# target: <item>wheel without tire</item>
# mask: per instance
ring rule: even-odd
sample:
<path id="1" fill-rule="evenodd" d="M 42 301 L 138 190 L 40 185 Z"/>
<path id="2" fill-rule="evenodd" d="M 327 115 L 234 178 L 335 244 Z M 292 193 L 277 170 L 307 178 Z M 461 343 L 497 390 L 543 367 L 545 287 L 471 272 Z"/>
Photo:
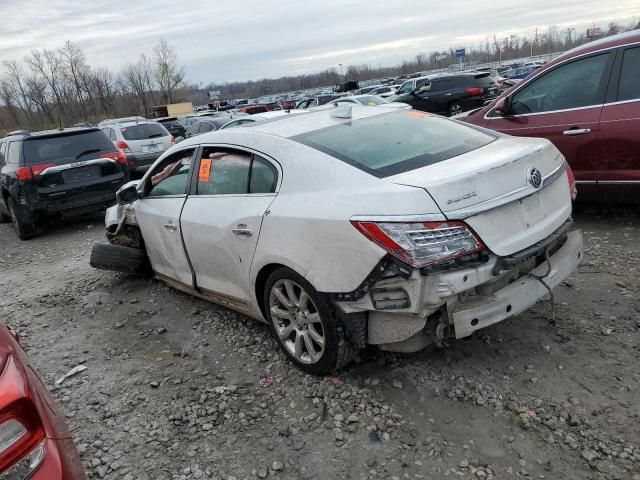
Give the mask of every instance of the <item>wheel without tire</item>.
<path id="1" fill-rule="evenodd" d="M 151 270 L 149 260 L 145 251 L 141 249 L 101 243 L 97 243 L 93 247 L 90 258 L 90 265 L 95 268 L 140 276 L 144 276 L 150 274 Z"/>
<path id="2" fill-rule="evenodd" d="M 267 317 L 272 333 L 283 351 L 298 367 L 307 372 L 318 375 L 322 375 L 345 365 L 355 357 L 357 351 L 346 337 L 344 329 L 334 314 L 331 305 L 323 294 L 318 293 L 310 283 L 289 268 L 280 268 L 269 275 L 263 297 Z"/>
<path id="3" fill-rule="evenodd" d="M 465 110 L 464 109 L 461 103 L 457 102 L 452 102 L 449 106 L 448 111 L 450 116 L 456 115 L 461 113 Z"/>
<path id="4" fill-rule="evenodd" d="M 17 212 L 17 210 L 14 204 L 14 200 L 9 199 L 8 203 L 8 207 L 11 221 L 12 221 L 16 234 L 20 240 L 27 240 L 32 238 L 36 236 L 37 232 L 37 227 L 35 223 L 27 222 L 24 221 Z"/>

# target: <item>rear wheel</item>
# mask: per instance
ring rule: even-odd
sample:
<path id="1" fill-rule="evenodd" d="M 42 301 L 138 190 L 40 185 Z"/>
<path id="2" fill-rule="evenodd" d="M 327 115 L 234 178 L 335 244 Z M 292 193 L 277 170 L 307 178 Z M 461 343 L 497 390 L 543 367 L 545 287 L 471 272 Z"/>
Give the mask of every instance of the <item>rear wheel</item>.
<path id="1" fill-rule="evenodd" d="M 105 270 L 114 271 L 139 276 L 144 276 L 150 274 L 151 269 L 148 257 L 145 251 L 141 249 L 110 244 L 98 243 L 93 246 L 90 258 L 90 265 L 95 268 Z"/>
<path id="2" fill-rule="evenodd" d="M 453 102 L 449 105 L 448 110 L 449 116 L 453 116 L 462 113 L 464 110 L 463 105 L 459 102 Z"/>
<path id="3" fill-rule="evenodd" d="M 37 232 L 37 227 L 35 223 L 25 221 L 20 215 L 15 205 L 15 201 L 9 198 L 8 203 L 9 215 L 14 227 L 16 234 L 20 240 L 27 240 L 32 238 L 36 236 Z"/>
<path id="4" fill-rule="evenodd" d="M 334 314 L 331 306 L 325 296 L 317 292 L 311 284 L 302 277 L 287 267 L 273 271 L 267 280 L 264 295 L 264 302 L 267 318 L 273 335 L 286 356 L 297 366 L 310 374 L 321 375 L 328 373 L 349 363 L 358 353 L 346 337 L 344 329 Z"/>

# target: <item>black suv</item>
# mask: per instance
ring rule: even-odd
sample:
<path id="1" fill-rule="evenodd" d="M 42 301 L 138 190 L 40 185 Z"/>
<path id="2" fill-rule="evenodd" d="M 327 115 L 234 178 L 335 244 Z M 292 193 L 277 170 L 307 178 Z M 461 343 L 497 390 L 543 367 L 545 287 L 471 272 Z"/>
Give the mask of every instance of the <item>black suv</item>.
<path id="1" fill-rule="evenodd" d="M 46 215 L 76 216 L 101 210 L 115 201 L 115 193 L 128 179 L 126 158 L 99 128 L 70 128 L 39 132 L 17 131 L 0 140 L 0 222 L 13 222 L 18 237 L 23 240 L 36 236 L 38 223 Z"/>
<path id="2" fill-rule="evenodd" d="M 486 102 L 495 98 L 499 92 L 499 85 L 490 72 L 462 73 L 434 77 L 430 80 L 409 93 L 398 97 L 393 101 L 406 103 L 418 110 L 440 114 L 455 115 L 466 110 L 482 107 Z"/>
<path id="3" fill-rule="evenodd" d="M 181 137 L 185 137 L 185 127 L 178 121 L 177 117 L 164 117 L 153 119 L 157 122 L 162 124 L 169 132 L 174 138 Z"/>

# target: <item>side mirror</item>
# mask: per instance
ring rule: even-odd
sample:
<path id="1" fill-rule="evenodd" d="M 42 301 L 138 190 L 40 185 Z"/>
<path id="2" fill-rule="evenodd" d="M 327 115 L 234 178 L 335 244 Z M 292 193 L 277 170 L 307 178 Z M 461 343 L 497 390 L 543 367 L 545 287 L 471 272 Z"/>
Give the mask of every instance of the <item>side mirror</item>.
<path id="1" fill-rule="evenodd" d="M 122 205 L 130 204 L 139 198 L 138 187 L 140 181 L 130 181 L 121 187 L 116 193 L 116 198 L 118 203 Z"/>
<path id="2" fill-rule="evenodd" d="M 512 104 L 511 97 L 507 95 L 499 99 L 496 103 L 494 110 L 497 114 L 504 116 L 510 116 Z"/>
<path id="3" fill-rule="evenodd" d="M 186 139 L 182 136 L 179 136 L 175 138 L 175 142 L 176 144 L 181 142 Z"/>

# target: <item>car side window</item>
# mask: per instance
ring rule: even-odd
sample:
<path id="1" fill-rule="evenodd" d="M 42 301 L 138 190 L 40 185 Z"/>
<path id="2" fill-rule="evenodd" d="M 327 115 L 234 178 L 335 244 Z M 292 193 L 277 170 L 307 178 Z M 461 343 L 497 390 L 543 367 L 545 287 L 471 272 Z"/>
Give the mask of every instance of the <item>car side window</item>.
<path id="1" fill-rule="evenodd" d="M 254 155 L 251 167 L 249 189 L 249 193 L 274 193 L 276 188 L 277 180 L 277 170 L 271 163 L 261 157 Z"/>
<path id="2" fill-rule="evenodd" d="M 624 52 L 618 88 L 618 101 L 640 99 L 640 47 L 627 48 Z"/>
<path id="3" fill-rule="evenodd" d="M 13 141 L 15 142 L 9 142 L 8 145 L 6 157 L 6 163 L 15 165 L 19 164 L 19 149 L 20 147 L 19 142 Z"/>
<path id="4" fill-rule="evenodd" d="M 1 142 L 0 145 L 0 165 L 4 164 L 5 163 L 5 159 L 7 143 L 5 142 Z"/>
<path id="5" fill-rule="evenodd" d="M 210 147 L 203 149 L 203 154 L 199 164 L 196 195 L 216 195 L 274 193 L 276 188 L 277 178 L 277 171 L 271 163 L 259 156 L 253 155 L 248 152 Z"/>
<path id="6" fill-rule="evenodd" d="M 168 157 L 158 165 L 154 169 L 148 178 L 148 183 L 146 187 L 147 192 L 146 197 L 159 197 L 173 195 L 181 195 L 186 193 L 188 182 L 190 175 L 192 159 L 195 149 L 192 148 L 180 151 Z"/>
<path id="7" fill-rule="evenodd" d="M 201 133 L 205 133 L 213 130 L 214 128 L 212 124 L 208 122 L 201 122 L 200 126 L 199 124 L 198 132 Z"/>
<path id="8" fill-rule="evenodd" d="M 520 90 L 512 97 L 512 114 L 519 114 L 538 113 L 570 109 L 600 104 L 604 101 L 600 93 L 601 82 L 610 54 L 607 53 L 575 61 L 558 67 L 545 74 Z"/>

